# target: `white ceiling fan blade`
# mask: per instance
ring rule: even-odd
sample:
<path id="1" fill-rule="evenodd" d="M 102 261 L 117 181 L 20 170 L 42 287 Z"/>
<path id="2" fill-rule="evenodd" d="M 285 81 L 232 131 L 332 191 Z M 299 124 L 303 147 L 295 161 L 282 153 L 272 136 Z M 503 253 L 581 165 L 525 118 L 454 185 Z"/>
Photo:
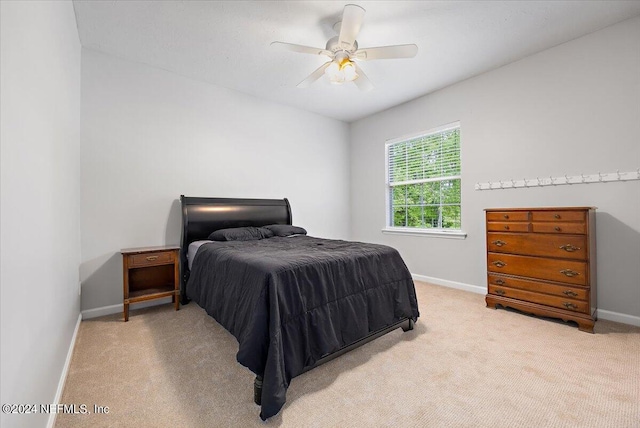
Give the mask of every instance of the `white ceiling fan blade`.
<path id="1" fill-rule="evenodd" d="M 352 82 L 356 84 L 356 86 L 362 91 L 368 91 L 372 89 L 373 89 L 373 85 L 366 75 L 364 73 L 360 67 L 355 63 L 353 63 L 355 67 L 358 77 Z"/>
<path id="2" fill-rule="evenodd" d="M 401 45 L 378 47 L 359 49 L 355 52 L 353 58 L 363 61 L 369 60 L 386 59 L 411 58 L 417 54 L 419 48 L 414 44 L 407 44 L 405 45 Z"/>
<path id="3" fill-rule="evenodd" d="M 312 73 L 304 80 L 297 85 L 298 88 L 305 88 L 309 86 L 318 79 L 323 76 L 324 73 L 326 68 L 333 62 L 329 61 L 322 65 Z"/>
<path id="4" fill-rule="evenodd" d="M 325 49 L 317 48 L 310 47 L 301 45 L 275 41 L 271 43 L 271 46 L 281 49 L 301 53 L 311 54 L 318 55 L 325 55 L 331 58 L 333 57 L 333 53 Z"/>
<path id="5" fill-rule="evenodd" d="M 352 49 L 357 36 L 360 30 L 364 17 L 365 11 L 362 7 L 348 3 L 344 8 L 339 37 L 339 46 L 346 51 Z"/>

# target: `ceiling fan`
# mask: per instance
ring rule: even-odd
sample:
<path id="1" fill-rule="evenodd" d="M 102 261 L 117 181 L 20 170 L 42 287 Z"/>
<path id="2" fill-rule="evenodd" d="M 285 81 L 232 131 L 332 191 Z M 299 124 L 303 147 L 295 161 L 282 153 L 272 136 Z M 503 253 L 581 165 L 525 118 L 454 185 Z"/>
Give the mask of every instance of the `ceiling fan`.
<path id="1" fill-rule="evenodd" d="M 342 21 L 337 23 L 333 28 L 340 34 L 328 40 L 324 49 L 276 41 L 271 43 L 272 46 L 295 52 L 317 55 L 324 55 L 332 59 L 322 65 L 296 86 L 304 89 L 320 78 L 324 73 L 328 76 L 330 81 L 335 84 L 341 84 L 345 82 L 353 82 L 360 89 L 364 91 L 372 89 L 373 85 L 355 61 L 364 61 L 380 59 L 413 58 L 417 53 L 418 49 L 417 45 L 413 44 L 366 48 L 360 49 L 356 40 L 364 18 L 365 9 L 357 5 L 349 4 L 344 7 Z"/>

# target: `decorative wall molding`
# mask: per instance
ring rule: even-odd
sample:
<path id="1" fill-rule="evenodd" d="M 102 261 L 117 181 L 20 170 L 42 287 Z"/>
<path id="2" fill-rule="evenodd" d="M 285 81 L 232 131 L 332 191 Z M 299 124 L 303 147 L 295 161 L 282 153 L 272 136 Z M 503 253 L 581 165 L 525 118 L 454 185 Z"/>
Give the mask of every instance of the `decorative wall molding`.
<path id="1" fill-rule="evenodd" d="M 623 181 L 640 180 L 640 167 L 636 171 L 626 172 L 601 173 L 585 175 L 585 174 L 569 176 L 567 175 L 518 179 L 514 179 L 484 182 L 475 183 L 475 190 L 493 190 L 523 188 L 541 187 L 548 186 L 583 184 L 612 182 Z"/>

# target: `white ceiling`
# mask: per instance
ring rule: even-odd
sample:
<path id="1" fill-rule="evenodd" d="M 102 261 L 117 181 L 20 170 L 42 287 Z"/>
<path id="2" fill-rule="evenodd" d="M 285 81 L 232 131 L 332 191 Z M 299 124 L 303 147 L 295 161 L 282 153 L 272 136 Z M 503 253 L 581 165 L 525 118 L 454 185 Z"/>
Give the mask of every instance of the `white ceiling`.
<path id="1" fill-rule="evenodd" d="M 348 122 L 353 121 L 535 53 L 640 14 L 640 1 L 354 1 L 366 10 L 363 26 L 357 39 L 361 48 L 387 45 L 416 43 L 420 50 L 415 58 L 363 62 L 360 66 L 376 87 L 370 92 L 361 92 L 352 84 L 332 85 L 323 78 L 304 90 L 295 86 L 325 61 L 326 57 L 282 51 L 270 47 L 271 41 L 281 41 L 323 48 L 329 38 L 334 36 L 333 24 L 339 20 L 346 1 L 94 1 L 74 0 L 80 39 L 83 46 L 154 66 L 196 79 Z"/>

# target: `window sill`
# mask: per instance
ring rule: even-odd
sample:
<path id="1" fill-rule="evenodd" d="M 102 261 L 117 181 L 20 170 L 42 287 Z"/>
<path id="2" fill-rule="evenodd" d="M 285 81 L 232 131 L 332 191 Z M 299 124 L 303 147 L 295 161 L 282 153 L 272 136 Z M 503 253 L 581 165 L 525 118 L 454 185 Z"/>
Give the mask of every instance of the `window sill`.
<path id="1" fill-rule="evenodd" d="M 435 230 L 423 229 L 401 228 L 386 228 L 382 229 L 382 233 L 407 235 L 424 236 L 441 238 L 456 239 L 466 239 L 467 234 L 462 231 L 455 231 Z"/>

